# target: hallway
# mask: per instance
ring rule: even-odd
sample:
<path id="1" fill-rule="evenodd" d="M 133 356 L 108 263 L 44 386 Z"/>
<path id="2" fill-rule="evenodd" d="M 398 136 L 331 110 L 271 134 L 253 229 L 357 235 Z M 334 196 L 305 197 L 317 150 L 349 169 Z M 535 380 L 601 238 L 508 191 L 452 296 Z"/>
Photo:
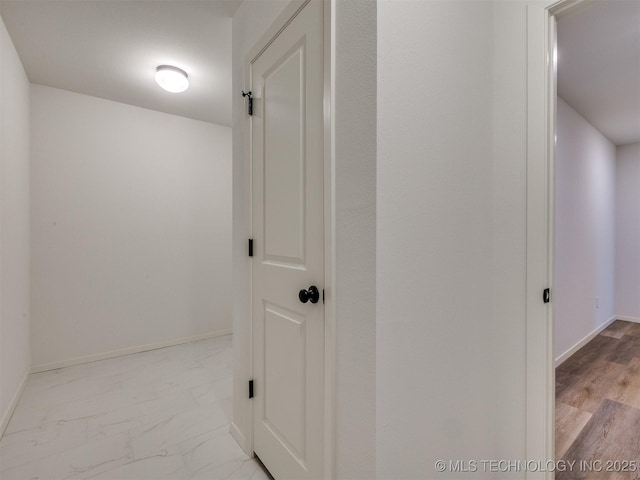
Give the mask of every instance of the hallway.
<path id="1" fill-rule="evenodd" d="M 203 479 L 268 479 L 259 464 L 245 455 L 228 432 L 232 406 L 231 335 L 115 358 L 31 375 L 0 445 L 0 477 L 5 480 L 46 479 Z"/>

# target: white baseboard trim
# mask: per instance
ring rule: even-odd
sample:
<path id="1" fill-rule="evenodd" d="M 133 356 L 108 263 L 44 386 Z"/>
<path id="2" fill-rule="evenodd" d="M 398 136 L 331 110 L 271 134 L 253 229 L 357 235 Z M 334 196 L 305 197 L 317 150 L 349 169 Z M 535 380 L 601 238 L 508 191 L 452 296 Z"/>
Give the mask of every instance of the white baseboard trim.
<path id="1" fill-rule="evenodd" d="M 233 334 L 231 329 L 221 330 L 179 339 L 137 346 L 96 354 L 43 364 L 32 366 L 31 373 L 38 373 L 57 369 L 121 356 L 174 346 L 184 344 L 206 339 Z"/>
<path id="2" fill-rule="evenodd" d="M 246 438 L 240 431 L 233 421 L 231 422 L 229 432 L 238 444 L 243 451 L 249 456 L 253 456 L 253 452 L 247 452 Z"/>
<path id="3" fill-rule="evenodd" d="M 4 434 L 5 430 L 8 425 L 26 385 L 30 372 L 31 371 L 27 370 L 24 376 L 7 409 L 3 414 L 0 424 L 0 440 Z"/>
<path id="4" fill-rule="evenodd" d="M 636 323 L 640 323 L 640 318 L 635 317 L 623 316 L 618 315 L 616 318 L 620 320 Z"/>
<path id="5" fill-rule="evenodd" d="M 597 335 L 606 328 L 617 319 L 622 319 L 621 317 L 614 315 L 579 341 L 567 351 L 559 356 L 555 361 L 555 366 L 556 368 L 560 365 L 576 352 L 590 341 Z"/>

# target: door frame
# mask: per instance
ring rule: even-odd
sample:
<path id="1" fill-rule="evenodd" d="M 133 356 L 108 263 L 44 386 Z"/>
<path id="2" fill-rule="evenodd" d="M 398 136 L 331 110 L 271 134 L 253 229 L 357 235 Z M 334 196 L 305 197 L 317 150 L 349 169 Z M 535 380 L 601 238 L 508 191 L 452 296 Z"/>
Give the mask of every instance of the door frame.
<path id="1" fill-rule="evenodd" d="M 335 120 L 331 112 L 335 111 L 333 93 L 335 83 L 334 54 L 335 36 L 333 16 L 335 12 L 333 1 L 323 0 L 291 0 L 281 13 L 245 57 L 244 72 L 246 92 L 251 89 L 251 65 L 260 55 L 293 20 L 310 1 L 323 1 L 323 41 L 324 47 L 323 76 L 324 182 L 324 318 L 325 326 L 324 349 L 324 478 L 335 478 L 335 347 L 336 343 L 335 312 L 335 211 L 334 207 L 335 177 L 335 148 L 334 144 Z M 249 171 L 245 184 L 245 197 L 248 207 L 247 230 L 253 238 L 252 184 L 253 180 L 252 117 L 247 115 L 245 119 L 246 134 L 244 139 L 246 156 L 245 161 Z M 249 353 L 250 377 L 253 378 L 253 309 L 252 304 L 253 264 L 252 262 L 248 280 L 249 289 L 246 306 L 249 313 L 249 342 L 251 346 Z M 247 405 L 246 449 L 253 454 L 253 402 Z"/>
<path id="2" fill-rule="evenodd" d="M 553 352 L 554 336 L 554 246 L 556 151 L 555 147 L 557 103 L 556 43 L 557 37 L 556 21 L 559 16 L 587 4 L 592 0 L 540 0 L 529 2 L 527 6 L 527 63 L 528 69 L 527 112 L 527 193 L 526 355 L 526 460 L 541 461 L 555 460 L 555 361 Z M 552 472 L 527 472 L 527 479 L 553 479 L 556 475 Z M 551 288 L 551 302 L 546 304 L 541 300 L 545 288 Z"/>

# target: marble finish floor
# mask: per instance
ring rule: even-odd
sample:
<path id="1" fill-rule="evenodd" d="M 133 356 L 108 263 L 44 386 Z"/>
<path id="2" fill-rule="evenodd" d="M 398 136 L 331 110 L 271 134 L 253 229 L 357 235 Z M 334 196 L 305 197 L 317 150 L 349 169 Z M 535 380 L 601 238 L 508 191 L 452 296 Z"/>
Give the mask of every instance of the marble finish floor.
<path id="1" fill-rule="evenodd" d="M 191 479 L 267 480 L 268 476 L 257 462 L 244 454 L 229 433 L 232 404 L 231 336 L 225 336 L 31 375 L 13 416 L 0 442 L 0 479 L 5 480 L 35 480 L 88 479 L 102 480 Z"/>

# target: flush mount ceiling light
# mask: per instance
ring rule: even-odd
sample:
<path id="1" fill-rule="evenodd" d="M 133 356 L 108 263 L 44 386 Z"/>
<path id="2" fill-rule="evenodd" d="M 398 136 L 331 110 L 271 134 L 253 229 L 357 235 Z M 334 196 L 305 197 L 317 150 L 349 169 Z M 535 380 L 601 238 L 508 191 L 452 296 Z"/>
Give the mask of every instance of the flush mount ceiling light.
<path id="1" fill-rule="evenodd" d="M 174 66 L 166 65 L 159 65 L 156 70 L 155 79 L 159 86 L 171 93 L 181 93 L 188 89 L 189 85 L 188 74 L 183 70 Z"/>

